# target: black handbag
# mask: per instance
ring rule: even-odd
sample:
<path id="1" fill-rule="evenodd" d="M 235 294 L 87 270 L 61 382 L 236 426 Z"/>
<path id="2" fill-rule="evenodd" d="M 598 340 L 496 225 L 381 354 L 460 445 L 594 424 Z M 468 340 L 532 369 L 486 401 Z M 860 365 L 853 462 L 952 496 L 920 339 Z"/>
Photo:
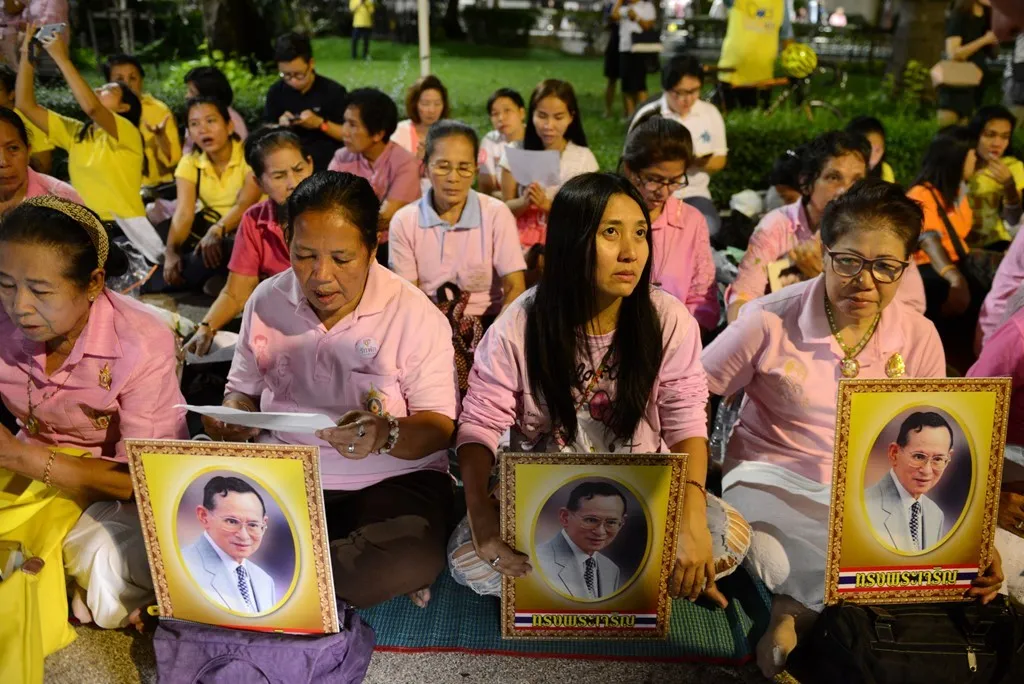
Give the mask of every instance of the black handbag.
<path id="1" fill-rule="evenodd" d="M 826 608 L 817 621 L 808 640 L 805 665 L 814 677 L 803 676 L 801 680 L 842 684 L 1018 684 L 1024 680 L 1024 626 L 1021 618 L 1005 597 L 1000 596 L 985 606 L 976 601 L 959 603 L 888 605 L 859 605 L 844 603 Z"/>
<path id="2" fill-rule="evenodd" d="M 951 241 L 960 261 L 959 266 L 962 273 L 969 282 L 972 292 L 985 293 L 990 291 L 997 270 L 1005 253 L 986 249 L 973 249 L 968 251 L 952 224 L 945 209 L 945 205 L 941 201 L 934 189 L 929 187 L 930 192 L 937 205 L 939 214 L 943 221 Z"/>
<path id="3" fill-rule="evenodd" d="M 201 169 L 197 169 L 196 186 L 196 197 L 200 205 L 194 216 L 189 236 L 180 248 L 181 253 L 191 252 L 214 224 L 222 218 L 219 212 L 207 206 L 200 196 Z M 173 217 L 161 222 L 154 227 L 166 245 Z"/>

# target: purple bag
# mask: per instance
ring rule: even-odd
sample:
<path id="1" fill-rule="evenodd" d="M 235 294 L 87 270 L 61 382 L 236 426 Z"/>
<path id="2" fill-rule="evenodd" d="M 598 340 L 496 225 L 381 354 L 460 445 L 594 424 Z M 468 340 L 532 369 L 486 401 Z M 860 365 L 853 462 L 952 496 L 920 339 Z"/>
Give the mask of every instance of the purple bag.
<path id="1" fill-rule="evenodd" d="M 375 643 L 374 631 L 352 609 L 338 610 L 343 619 L 343 629 L 339 633 L 320 636 L 302 636 L 229 629 L 178 620 L 160 620 L 154 638 L 159 684 L 288 684 L 328 682 L 332 684 L 359 684 L 365 677 Z"/>

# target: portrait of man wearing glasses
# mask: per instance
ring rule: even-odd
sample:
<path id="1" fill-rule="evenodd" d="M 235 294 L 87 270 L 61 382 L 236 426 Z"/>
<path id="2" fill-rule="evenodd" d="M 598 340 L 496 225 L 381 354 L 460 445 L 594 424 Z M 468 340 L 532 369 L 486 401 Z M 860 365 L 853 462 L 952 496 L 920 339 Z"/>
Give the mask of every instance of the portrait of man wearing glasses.
<path id="1" fill-rule="evenodd" d="M 938 544 L 945 531 L 943 509 L 927 495 L 938 485 L 953 457 L 954 432 L 946 419 L 937 412 L 913 412 L 902 422 L 895 442 L 890 444 L 887 452 L 890 469 L 877 483 L 865 490 L 865 503 L 870 520 L 877 534 L 887 543 L 899 551 L 910 553 L 925 551 Z"/>
<path id="2" fill-rule="evenodd" d="M 214 476 L 204 485 L 202 504 L 196 507 L 196 515 L 204 531 L 197 541 L 183 550 L 184 561 L 190 572 L 209 599 L 227 609 L 243 614 L 256 614 L 269 610 L 277 603 L 275 584 L 270 575 L 249 559 L 261 547 L 268 524 L 265 505 L 262 497 L 250 484 L 237 477 Z"/>
<path id="3" fill-rule="evenodd" d="M 627 512 L 627 497 L 614 485 L 604 482 L 582 482 L 572 490 L 567 503 L 558 513 L 561 530 L 549 540 L 537 546 L 537 561 L 544 576 L 558 591 L 582 600 L 596 600 L 613 594 L 622 586 L 623 574 L 617 564 L 601 552 L 612 544 L 625 523 Z"/>

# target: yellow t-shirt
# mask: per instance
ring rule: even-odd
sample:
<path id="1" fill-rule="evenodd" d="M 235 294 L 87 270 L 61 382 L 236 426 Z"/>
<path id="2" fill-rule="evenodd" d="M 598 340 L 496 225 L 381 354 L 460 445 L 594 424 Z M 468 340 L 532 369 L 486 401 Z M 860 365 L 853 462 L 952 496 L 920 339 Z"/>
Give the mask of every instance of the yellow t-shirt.
<path id="1" fill-rule="evenodd" d="M 736 0 L 728 15 L 727 27 L 718 64 L 719 68 L 736 68 L 735 72 L 721 74 L 719 79 L 736 87 L 748 85 L 773 78 L 775 61 L 779 51 L 779 35 L 784 20 L 785 0 Z"/>
<path id="2" fill-rule="evenodd" d="M 140 193 L 142 182 L 143 144 L 140 131 L 124 117 L 114 114 L 118 136 L 116 140 L 95 123 L 82 141 L 77 140 L 79 133 L 86 124 L 50 111 L 48 123 L 50 141 L 56 146 L 68 152 L 68 171 L 72 185 L 79 193 L 87 206 L 97 212 L 103 221 L 112 221 L 115 214 L 123 219 L 145 216 L 145 210 Z"/>
<path id="3" fill-rule="evenodd" d="M 353 14 L 353 28 L 371 28 L 373 24 L 374 3 L 373 0 L 350 0 L 349 6 L 350 10 Z"/>
<path id="4" fill-rule="evenodd" d="M 1014 238 L 1009 232 L 1001 216 L 1004 196 L 1002 186 L 982 169 L 969 180 L 968 189 L 968 197 L 974 214 L 973 227 L 968 237 L 968 244 L 973 247 L 982 247 L 1004 241 L 1010 241 Z M 1024 190 L 1024 163 L 1013 157 L 1008 156 L 1001 159 L 1011 172 L 1018 191 Z"/>
<path id="5" fill-rule="evenodd" d="M 213 165 L 206 153 L 195 147 L 194 152 L 183 156 L 177 166 L 174 176 L 195 183 L 201 173 L 199 185 L 199 198 L 205 206 L 218 212 L 223 218 L 234 205 L 248 175 L 253 172 L 245 162 L 243 144 L 237 140 L 233 140 L 231 157 L 223 173 L 219 177 L 215 171 Z"/>
<path id="6" fill-rule="evenodd" d="M 143 186 L 150 186 L 172 182 L 175 168 L 181 157 L 182 150 L 178 128 L 169 107 L 149 94 L 144 94 L 141 99 L 142 107 L 142 123 L 140 127 L 143 137 L 145 154 L 147 161 L 147 171 L 143 179 Z M 170 142 L 170 156 L 165 156 L 160 149 L 155 136 L 146 125 L 157 127 L 167 116 L 171 116 L 166 127 L 167 136 Z"/>
<path id="7" fill-rule="evenodd" d="M 48 152 L 53 150 L 54 146 L 45 133 L 34 124 L 19 110 L 15 109 L 15 113 L 19 116 L 25 125 L 32 154 Z"/>
<path id="8" fill-rule="evenodd" d="M 882 163 L 881 178 L 884 182 L 892 183 L 896 182 L 894 173 L 892 167 L 888 163 L 883 161 Z"/>

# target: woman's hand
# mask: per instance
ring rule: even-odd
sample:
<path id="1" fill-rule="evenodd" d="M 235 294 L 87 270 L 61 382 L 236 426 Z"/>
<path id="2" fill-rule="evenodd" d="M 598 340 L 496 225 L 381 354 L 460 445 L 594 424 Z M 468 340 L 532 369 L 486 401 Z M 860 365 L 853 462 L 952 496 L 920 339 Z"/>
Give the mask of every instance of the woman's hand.
<path id="1" fill-rule="evenodd" d="M 170 285 L 175 286 L 180 286 L 184 285 L 184 280 L 183 276 L 184 268 L 184 264 L 179 254 L 175 251 L 170 249 L 165 252 L 163 267 L 164 280 Z"/>
<path id="2" fill-rule="evenodd" d="M 168 113 L 160 123 L 154 126 L 144 122 L 145 127 L 156 137 L 162 137 L 166 136 L 167 127 L 171 119 L 171 115 Z"/>
<path id="3" fill-rule="evenodd" d="M 318 129 L 325 120 L 310 109 L 305 109 L 293 121 L 294 124 L 310 130 Z"/>
<path id="4" fill-rule="evenodd" d="M 350 411 L 340 418 L 336 427 L 318 431 L 315 436 L 327 442 L 343 456 L 350 459 L 357 460 L 365 458 L 372 453 L 378 452 L 387 442 L 390 429 L 387 419 L 367 411 Z"/>
<path id="5" fill-rule="evenodd" d="M 967 281 L 957 270 L 956 274 L 950 282 L 950 288 L 946 300 L 943 304 L 941 310 L 942 315 L 948 317 L 955 317 L 964 313 L 969 307 L 971 303 L 971 294 Z"/>
<path id="6" fill-rule="evenodd" d="M 998 512 L 998 525 L 1004 529 L 1020 537 L 1024 538 L 1024 494 L 1014 492 L 1002 491 L 1000 495 L 1000 500 Z"/>
<path id="7" fill-rule="evenodd" d="M 488 498 L 487 502 L 481 507 L 468 513 L 474 547 L 479 558 L 492 566 L 498 572 L 509 577 L 523 577 L 533 571 L 527 555 L 513 549 L 501 539 L 498 506 L 498 502 L 492 498 Z"/>
<path id="8" fill-rule="evenodd" d="M 208 353 L 213 343 L 216 332 L 207 324 L 201 324 L 196 330 L 194 334 L 184 345 L 184 350 L 197 356 L 204 356 Z"/>
<path id="9" fill-rule="evenodd" d="M 984 606 L 995 599 L 1004 580 L 1001 562 L 1001 557 L 997 549 L 993 548 L 993 557 L 988 567 L 972 581 L 972 587 L 967 591 L 967 596 L 979 600 Z"/>
<path id="10" fill-rule="evenodd" d="M 669 586 L 669 593 L 672 598 L 685 598 L 694 602 L 703 594 L 717 605 L 723 608 L 728 607 L 728 600 L 717 588 L 714 581 L 715 573 L 711 535 L 706 522 L 706 517 L 691 520 L 685 521 L 677 542 L 676 560 Z"/>
<path id="11" fill-rule="evenodd" d="M 798 245 L 788 253 L 789 258 L 793 261 L 794 265 L 798 268 L 805 279 L 815 278 L 823 272 L 823 266 L 822 249 L 820 239 L 816 238 L 815 239 Z"/>
<path id="12" fill-rule="evenodd" d="M 207 435 L 216 441 L 237 442 L 245 442 L 256 438 L 261 431 L 257 428 L 250 428 L 226 423 L 207 416 L 202 416 L 202 422 Z M 251 403 L 230 398 L 226 398 L 223 403 L 224 407 L 255 413 L 255 409 Z"/>
<path id="13" fill-rule="evenodd" d="M 224 228 L 221 224 L 216 224 L 210 227 L 195 249 L 195 253 L 201 253 L 203 258 L 204 264 L 208 269 L 215 269 L 221 265 L 223 257 L 223 246 Z"/>
<path id="14" fill-rule="evenodd" d="M 545 189 L 538 183 L 533 183 L 528 186 L 526 195 L 531 204 L 546 212 L 550 211 L 551 201 L 547 196 Z"/>
<path id="15" fill-rule="evenodd" d="M 70 61 L 70 57 L 67 43 L 63 31 L 59 31 L 39 41 L 47 52 L 55 62 Z"/>

